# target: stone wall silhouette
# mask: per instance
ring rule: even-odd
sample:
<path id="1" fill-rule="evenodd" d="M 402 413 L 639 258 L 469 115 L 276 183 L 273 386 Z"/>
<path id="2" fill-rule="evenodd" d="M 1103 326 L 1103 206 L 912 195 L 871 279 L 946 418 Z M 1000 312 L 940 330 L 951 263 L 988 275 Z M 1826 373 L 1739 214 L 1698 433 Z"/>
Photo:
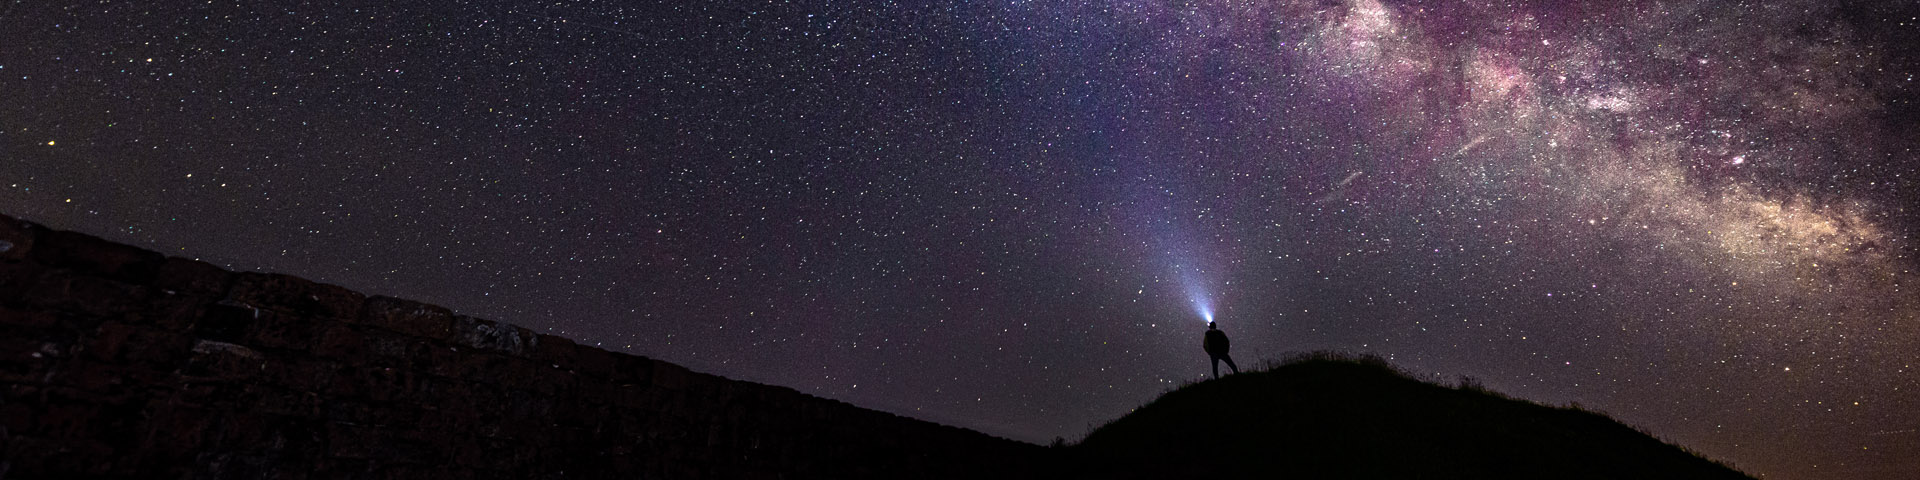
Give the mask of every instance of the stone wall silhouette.
<path id="1" fill-rule="evenodd" d="M 1045 448 L 813 397 L 787 388 L 729 380 L 656 360 L 577 345 L 568 340 L 407 300 L 375 296 L 279 274 L 240 272 L 0 216 L 0 462 L 0 478 L 177 477 L 212 478 L 961 478 L 1030 476 Z"/>

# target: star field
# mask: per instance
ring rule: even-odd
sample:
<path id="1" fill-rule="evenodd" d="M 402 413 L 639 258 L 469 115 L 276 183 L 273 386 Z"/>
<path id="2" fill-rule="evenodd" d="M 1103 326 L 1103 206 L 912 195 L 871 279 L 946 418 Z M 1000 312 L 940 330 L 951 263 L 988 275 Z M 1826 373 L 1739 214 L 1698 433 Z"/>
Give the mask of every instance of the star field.
<path id="1" fill-rule="evenodd" d="M 5 2 L 0 14 L 0 212 L 239 269 L 279 272 L 431 303 L 701 370 L 1033 442 L 1073 437 L 1209 370 L 1199 340 L 1208 314 L 1231 336 L 1241 365 L 1317 348 L 1372 352 L 1445 381 L 1468 375 L 1492 389 L 1550 404 L 1578 403 L 1763 478 L 1911 478 L 1920 468 L 1920 135 L 1920 12 L 1900 2 L 1497 2 L 1437 0 L 550 2 L 541 4 L 352 2 L 292 7 L 216 2 Z"/>

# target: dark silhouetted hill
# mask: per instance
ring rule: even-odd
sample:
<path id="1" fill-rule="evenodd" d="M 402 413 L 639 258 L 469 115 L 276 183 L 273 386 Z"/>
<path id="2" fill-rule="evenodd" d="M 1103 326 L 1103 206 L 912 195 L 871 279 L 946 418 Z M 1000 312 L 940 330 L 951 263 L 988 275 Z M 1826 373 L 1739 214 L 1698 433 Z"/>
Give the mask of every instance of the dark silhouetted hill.
<path id="1" fill-rule="evenodd" d="M 280 274 L 237 272 L 0 215 L 0 479 L 197 478 L 536 479 L 540 478 L 775 479 L 1027 478 L 1048 460 L 1043 447 L 867 409 L 781 387 L 725 379 L 656 359 L 614 352 L 409 300 L 378 296 Z"/>
<path id="2" fill-rule="evenodd" d="M 1275 478 L 1488 479 L 1492 478 L 1615 479 L 1746 479 L 1745 475 L 1644 434 L 1603 415 L 1574 408 L 1557 408 L 1503 397 L 1468 383 L 1462 388 L 1450 388 L 1415 380 L 1376 358 L 1352 358 L 1318 352 L 1275 367 L 1191 385 L 1172 392 L 1096 430 L 1081 443 L 1062 449 L 1072 475 L 1087 478 Z"/>

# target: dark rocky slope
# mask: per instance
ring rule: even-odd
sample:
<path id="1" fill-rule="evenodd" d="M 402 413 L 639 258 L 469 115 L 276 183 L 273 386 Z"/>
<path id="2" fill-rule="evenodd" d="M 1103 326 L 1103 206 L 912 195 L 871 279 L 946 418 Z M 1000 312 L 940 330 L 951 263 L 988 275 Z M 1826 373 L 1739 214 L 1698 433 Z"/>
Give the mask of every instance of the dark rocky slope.
<path id="1" fill-rule="evenodd" d="M 802 394 L 787 388 L 730 380 L 657 360 L 600 350 L 507 324 L 454 314 L 445 308 L 358 292 L 283 275 L 225 271 L 217 267 L 0 216 L 0 478 L 513 478 L 1016 478 L 1036 470 L 1044 448 Z"/>

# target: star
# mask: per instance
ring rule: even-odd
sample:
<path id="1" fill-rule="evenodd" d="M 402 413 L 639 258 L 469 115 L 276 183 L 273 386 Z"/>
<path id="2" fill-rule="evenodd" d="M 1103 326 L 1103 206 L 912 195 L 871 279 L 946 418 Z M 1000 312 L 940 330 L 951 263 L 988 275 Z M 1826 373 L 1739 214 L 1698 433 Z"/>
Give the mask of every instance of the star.
<path id="1" fill-rule="evenodd" d="M 1894 398 L 1920 387 L 1907 361 L 1920 345 L 1920 300 L 1915 300 L 1920 162 L 1911 77 L 1920 54 L 1910 2 L 1636 0 L 1609 3 L 1432 1 L 957 2 L 938 7 L 721 1 L 697 3 L 557 4 L 505 12 L 408 3 L 378 14 L 327 5 L 291 12 L 259 5 L 154 5 L 127 12 L 24 2 L 7 12 L 21 27 L 0 30 L 2 81 L 0 141 L 13 140 L 0 172 L 15 187 L 0 192 L 6 214 L 242 270 L 266 270 L 407 298 L 710 372 L 1038 443 L 1077 436 L 1208 370 L 1195 338 L 1209 319 L 1232 331 L 1235 354 L 1258 359 L 1323 349 L 1378 353 L 1413 373 L 1472 376 L 1511 396 L 1553 404 L 1576 401 L 1759 476 L 1790 478 L 1908 478 L 1920 461 L 1892 455 L 1913 438 L 1861 426 L 1919 424 L 1914 401 L 1878 400 L 1831 412 L 1801 410 L 1801 403 Z"/>

